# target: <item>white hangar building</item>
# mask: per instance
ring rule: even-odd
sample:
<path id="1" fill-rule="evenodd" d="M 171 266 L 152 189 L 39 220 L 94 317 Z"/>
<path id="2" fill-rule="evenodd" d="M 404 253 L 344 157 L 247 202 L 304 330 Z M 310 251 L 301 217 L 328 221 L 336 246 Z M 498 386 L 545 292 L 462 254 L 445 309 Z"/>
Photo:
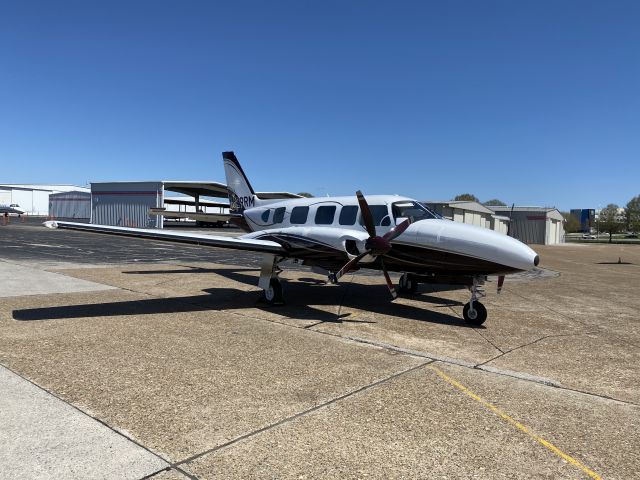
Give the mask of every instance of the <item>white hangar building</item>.
<path id="1" fill-rule="evenodd" d="M 436 213 L 447 219 L 478 226 L 494 230 L 500 233 L 507 234 L 508 216 L 499 215 L 489 208 L 477 202 L 471 201 L 424 201 L 423 204 Z"/>
<path id="2" fill-rule="evenodd" d="M 564 218 L 558 209 L 554 208 L 544 207 L 517 206 L 513 208 L 513 214 L 510 206 L 490 206 L 489 208 L 499 215 L 507 217 L 511 216 L 511 228 L 510 235 L 527 244 L 539 244 L 550 245 L 564 243 Z"/>
<path id="3" fill-rule="evenodd" d="M 70 192 L 53 193 L 49 195 L 49 219 L 53 220 L 74 221 L 74 222 L 87 223 L 90 221 L 91 213 L 91 194 L 87 192 L 77 191 L 68 191 Z"/>
<path id="4" fill-rule="evenodd" d="M 74 191 L 87 193 L 91 191 L 87 188 L 71 185 L 54 185 L 32 184 L 0 184 L 0 204 L 17 204 L 26 211 L 26 215 L 38 215 L 47 216 L 49 213 L 49 195 L 57 193 Z"/>
<path id="5" fill-rule="evenodd" d="M 471 201 L 427 201 L 422 203 L 443 217 L 451 220 L 487 228 L 506 234 L 511 217 L 511 226 L 510 235 L 527 244 L 556 244 L 564 242 L 564 219 L 561 213 L 555 208 L 522 206 L 513 208 L 513 212 L 511 206 L 487 206 Z"/>

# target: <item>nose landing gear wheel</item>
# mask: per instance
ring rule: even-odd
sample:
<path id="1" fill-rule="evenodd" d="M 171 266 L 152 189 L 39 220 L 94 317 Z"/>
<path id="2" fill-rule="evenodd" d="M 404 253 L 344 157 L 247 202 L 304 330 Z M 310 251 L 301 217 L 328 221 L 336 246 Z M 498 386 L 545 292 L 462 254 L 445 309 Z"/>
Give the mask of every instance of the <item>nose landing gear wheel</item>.
<path id="1" fill-rule="evenodd" d="M 273 305 L 283 305 L 284 303 L 283 291 L 281 283 L 278 278 L 272 278 L 268 288 L 264 290 L 263 294 L 263 298 L 268 304 Z"/>
<path id="2" fill-rule="evenodd" d="M 465 304 L 463 310 L 463 316 L 466 323 L 471 325 L 478 326 L 482 325 L 485 321 L 487 317 L 487 311 L 483 304 L 477 301 L 473 302 L 473 310 L 471 310 L 471 303 Z"/>
<path id="3" fill-rule="evenodd" d="M 400 278 L 398 286 L 398 292 L 406 294 L 415 294 L 418 287 L 418 283 L 414 275 L 404 273 Z"/>

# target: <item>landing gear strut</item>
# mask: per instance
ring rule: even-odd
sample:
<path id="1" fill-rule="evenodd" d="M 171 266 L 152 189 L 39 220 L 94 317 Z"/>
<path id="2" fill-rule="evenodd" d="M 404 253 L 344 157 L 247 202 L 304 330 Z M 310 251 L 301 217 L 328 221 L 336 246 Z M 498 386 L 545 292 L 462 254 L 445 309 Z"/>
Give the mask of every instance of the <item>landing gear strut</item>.
<path id="1" fill-rule="evenodd" d="M 471 295 L 470 303 L 465 304 L 463 311 L 463 315 L 465 322 L 471 325 L 478 326 L 483 324 L 487 317 L 487 311 L 483 304 L 478 300 L 486 295 L 482 286 L 484 283 L 484 279 L 480 277 L 473 277 L 473 284 L 469 288 Z"/>
<path id="2" fill-rule="evenodd" d="M 406 294 L 415 294 L 419 285 L 415 276 L 411 274 L 403 273 L 400 278 L 398 286 L 398 292 Z"/>
<path id="3" fill-rule="evenodd" d="M 282 285 L 277 275 L 282 271 L 278 266 L 278 264 L 282 259 L 270 254 L 264 254 L 261 269 L 261 273 L 258 286 L 263 289 L 263 300 L 272 305 L 280 305 L 284 304 L 284 299 Z"/>

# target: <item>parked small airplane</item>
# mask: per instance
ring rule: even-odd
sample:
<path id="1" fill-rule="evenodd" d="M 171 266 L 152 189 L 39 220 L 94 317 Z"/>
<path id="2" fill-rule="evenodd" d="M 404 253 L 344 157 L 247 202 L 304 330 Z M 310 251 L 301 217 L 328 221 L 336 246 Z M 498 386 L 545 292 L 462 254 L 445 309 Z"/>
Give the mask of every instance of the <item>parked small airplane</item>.
<path id="1" fill-rule="evenodd" d="M 464 285 L 470 289 L 470 301 L 463 307 L 463 317 L 468 324 L 479 325 L 486 321 L 487 311 L 479 299 L 486 295 L 482 287 L 488 275 L 499 275 L 498 292 L 502 286 L 505 274 L 528 270 L 539 264 L 539 257 L 532 249 L 515 239 L 488 229 L 443 219 L 413 199 L 390 195 L 374 195 L 367 198 L 358 190 L 355 196 L 264 200 L 257 196 L 233 152 L 223 152 L 223 160 L 230 203 L 230 211 L 249 233 L 237 238 L 178 232 L 50 221 L 44 224 L 51 228 L 62 228 L 260 252 L 264 254 L 258 286 L 264 290 L 264 299 L 271 304 L 283 304 L 283 292 L 278 276 L 281 270 L 277 265 L 286 259 L 294 259 L 326 273 L 329 281 L 336 284 L 344 274 L 362 267 L 382 271 L 392 298 L 397 296 L 388 272 L 400 272 L 399 289 L 400 293 L 415 293 L 419 283 L 436 283 Z"/>
<path id="2" fill-rule="evenodd" d="M 25 210 L 21 208 L 18 204 L 0 204 L 0 214 L 11 214 L 11 213 L 19 215 L 19 216 L 25 213 Z"/>

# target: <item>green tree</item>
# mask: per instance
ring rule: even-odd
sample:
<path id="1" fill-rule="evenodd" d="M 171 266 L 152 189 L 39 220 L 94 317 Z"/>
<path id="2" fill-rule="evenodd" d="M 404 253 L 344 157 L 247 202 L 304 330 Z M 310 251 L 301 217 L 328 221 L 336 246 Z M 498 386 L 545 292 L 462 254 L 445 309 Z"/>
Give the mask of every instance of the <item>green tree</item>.
<path id="1" fill-rule="evenodd" d="M 619 207 L 615 204 L 609 204 L 606 208 L 601 210 L 599 217 L 599 227 L 600 231 L 607 232 L 609 233 L 609 243 L 613 242 L 612 241 L 612 235 L 620 231 L 624 227 L 624 223 L 619 221 L 618 212 Z"/>
<path id="2" fill-rule="evenodd" d="M 634 197 L 627 203 L 626 208 L 626 214 L 625 216 L 626 226 L 629 231 L 638 232 L 640 229 L 640 194 L 639 196 Z"/>
<path id="3" fill-rule="evenodd" d="M 506 206 L 507 204 L 502 201 L 498 199 L 490 199 L 492 200 L 485 201 L 483 204 L 483 205 L 488 206 Z"/>
<path id="4" fill-rule="evenodd" d="M 454 201 L 470 201 L 479 202 L 479 199 L 474 195 L 469 193 L 465 193 L 463 194 L 457 195 L 454 199 Z"/>
<path id="5" fill-rule="evenodd" d="M 580 220 L 574 215 L 568 212 L 561 212 L 565 220 L 565 224 L 564 228 L 567 233 L 575 233 L 581 231 L 582 226 Z"/>
<path id="6" fill-rule="evenodd" d="M 296 195 L 299 195 L 307 198 L 311 198 L 314 196 L 310 193 L 306 192 L 301 192 Z"/>

